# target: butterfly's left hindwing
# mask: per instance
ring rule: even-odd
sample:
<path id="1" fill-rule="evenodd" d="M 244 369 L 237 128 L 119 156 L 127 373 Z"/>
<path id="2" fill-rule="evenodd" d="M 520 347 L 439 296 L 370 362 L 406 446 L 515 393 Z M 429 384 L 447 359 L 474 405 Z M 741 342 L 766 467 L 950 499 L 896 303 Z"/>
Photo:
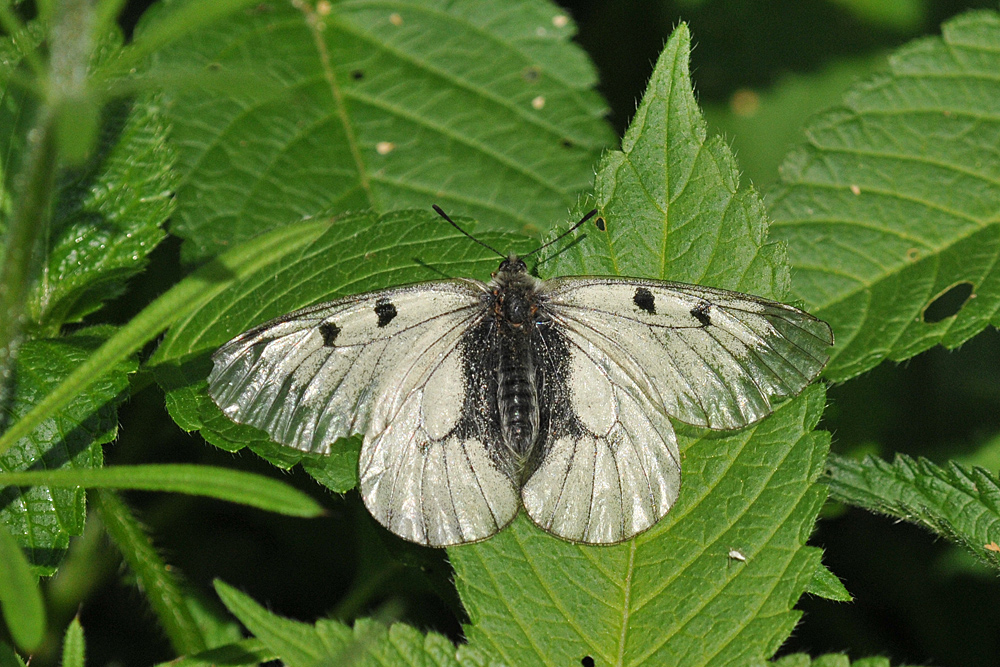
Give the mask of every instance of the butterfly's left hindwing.
<path id="1" fill-rule="evenodd" d="M 667 417 L 631 379 L 613 358 L 584 338 L 562 327 L 543 327 L 538 357 L 546 379 L 542 394 L 544 426 L 540 443 L 541 463 L 522 488 L 522 502 L 529 517 L 543 529 L 567 540 L 592 544 L 611 544 L 621 542 L 647 529 L 665 515 L 677 499 L 680 485 L 680 463 L 676 437 Z"/>

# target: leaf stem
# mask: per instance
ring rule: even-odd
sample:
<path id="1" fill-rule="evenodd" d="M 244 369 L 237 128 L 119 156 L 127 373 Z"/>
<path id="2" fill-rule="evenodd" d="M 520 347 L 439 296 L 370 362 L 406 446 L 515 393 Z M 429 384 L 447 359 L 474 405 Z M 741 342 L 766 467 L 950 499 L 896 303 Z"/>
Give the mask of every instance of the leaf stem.
<path id="1" fill-rule="evenodd" d="M 109 491 L 95 491 L 87 495 L 99 512 L 107 532 L 118 548 L 129 567 L 136 576 L 139 584 L 175 650 L 180 655 L 197 653 L 206 649 L 205 640 L 187 604 L 181 583 L 172 570 L 160 557 L 143 527 L 117 495 Z"/>
<path id="2" fill-rule="evenodd" d="M 25 161 L 15 189 L 17 196 L 4 244 L 3 262 L 0 266 L 0 397 L 5 395 L 12 379 L 13 366 L 16 356 L 25 304 L 30 284 L 31 264 L 40 234 L 46 225 L 53 191 L 57 154 L 55 138 L 55 116 L 51 106 L 43 105 L 39 110 L 39 116 L 34 127 L 28 134 Z"/>

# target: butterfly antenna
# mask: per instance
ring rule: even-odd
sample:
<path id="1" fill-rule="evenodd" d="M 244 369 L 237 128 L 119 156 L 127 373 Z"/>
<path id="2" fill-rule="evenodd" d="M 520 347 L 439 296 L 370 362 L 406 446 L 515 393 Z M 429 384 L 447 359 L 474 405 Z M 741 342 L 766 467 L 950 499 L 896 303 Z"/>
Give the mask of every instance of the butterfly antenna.
<path id="1" fill-rule="evenodd" d="M 463 234 L 475 242 L 488 249 L 503 258 L 507 258 L 504 254 L 477 238 L 473 236 L 452 220 L 437 204 L 431 206 L 437 213 Z"/>
<path id="2" fill-rule="evenodd" d="M 555 238 L 523 256 L 521 258 L 529 257 L 537 253 L 562 239 L 577 229 L 593 217 L 597 213 L 597 209 L 593 209 L 585 215 L 582 219 L 567 230 Z"/>

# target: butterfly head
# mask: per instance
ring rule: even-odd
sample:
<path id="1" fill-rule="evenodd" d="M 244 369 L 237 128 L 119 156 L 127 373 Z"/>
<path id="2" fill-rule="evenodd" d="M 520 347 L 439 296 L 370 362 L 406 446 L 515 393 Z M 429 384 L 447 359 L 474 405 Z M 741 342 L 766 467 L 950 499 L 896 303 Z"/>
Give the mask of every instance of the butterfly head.
<path id="1" fill-rule="evenodd" d="M 527 267 L 525 262 L 515 254 L 512 253 L 502 261 L 497 271 L 493 273 L 494 280 L 501 276 L 506 276 L 511 277 L 518 274 L 527 274 Z"/>

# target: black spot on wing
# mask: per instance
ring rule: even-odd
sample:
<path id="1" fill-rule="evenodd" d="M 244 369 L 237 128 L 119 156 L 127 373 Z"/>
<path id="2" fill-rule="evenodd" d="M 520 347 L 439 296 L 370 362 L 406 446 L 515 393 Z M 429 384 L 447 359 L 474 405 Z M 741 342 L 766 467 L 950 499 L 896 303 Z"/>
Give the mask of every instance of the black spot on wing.
<path id="1" fill-rule="evenodd" d="M 700 322 L 702 326 L 706 327 L 711 325 L 711 319 L 710 312 L 711 304 L 708 302 L 702 302 L 690 311 L 692 316 L 693 316 Z"/>
<path id="2" fill-rule="evenodd" d="M 381 328 L 386 326 L 398 315 L 397 310 L 391 302 L 385 299 L 381 299 L 376 302 L 374 309 L 375 312 L 378 317 L 378 327 Z"/>
<path id="3" fill-rule="evenodd" d="M 332 322 L 324 322 L 319 327 L 319 332 L 323 339 L 323 347 L 333 347 L 336 339 L 341 331 L 340 327 Z"/>
<path id="4" fill-rule="evenodd" d="M 656 315 L 654 295 L 645 287 L 639 287 L 636 290 L 633 300 L 637 307 L 646 312 L 652 315 Z"/>

